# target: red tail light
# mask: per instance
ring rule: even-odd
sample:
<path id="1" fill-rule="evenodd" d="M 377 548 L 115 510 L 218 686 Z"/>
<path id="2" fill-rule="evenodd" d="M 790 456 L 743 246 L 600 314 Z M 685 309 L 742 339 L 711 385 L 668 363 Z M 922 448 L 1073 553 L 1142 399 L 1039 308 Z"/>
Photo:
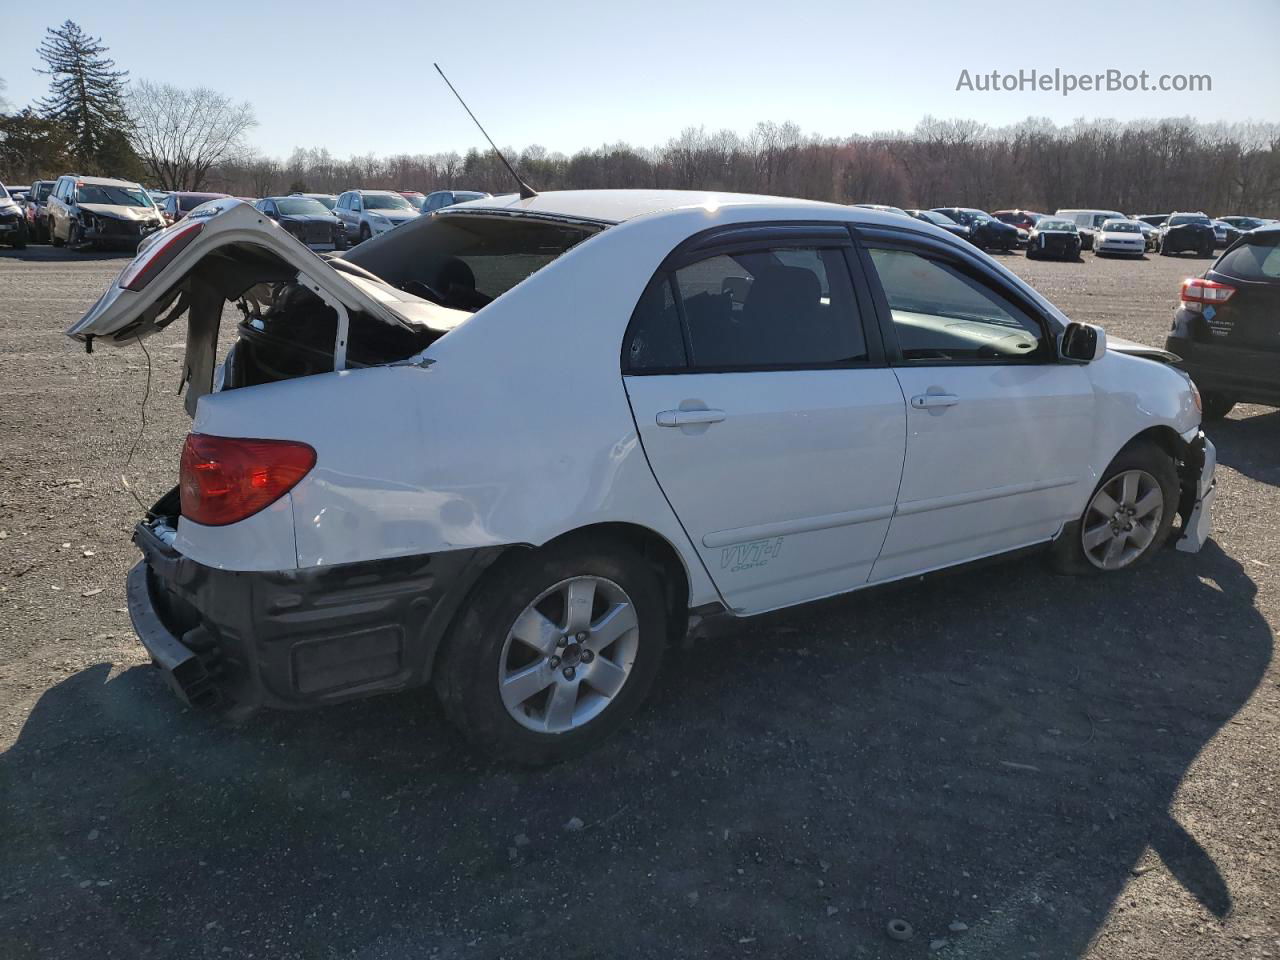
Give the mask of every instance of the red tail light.
<path id="1" fill-rule="evenodd" d="M 300 442 L 258 439 L 227 438 L 193 433 L 188 435 L 182 452 L 180 474 L 181 515 L 192 521 L 209 526 L 227 525 L 248 518 L 273 503 L 295 486 L 315 466 L 316 454 L 312 447 Z"/>
<path id="2" fill-rule="evenodd" d="M 184 249 L 197 237 L 204 227 L 204 220 L 192 220 L 181 226 L 163 233 L 121 273 L 117 285 L 123 289 L 139 292 Z"/>
<path id="3" fill-rule="evenodd" d="M 1219 305 L 1226 302 L 1235 292 L 1235 288 L 1229 285 L 1202 278 L 1188 278 L 1183 281 L 1179 297 L 1184 304 L 1204 304 Z M 1198 306 L 1192 309 L 1201 309 Z"/>

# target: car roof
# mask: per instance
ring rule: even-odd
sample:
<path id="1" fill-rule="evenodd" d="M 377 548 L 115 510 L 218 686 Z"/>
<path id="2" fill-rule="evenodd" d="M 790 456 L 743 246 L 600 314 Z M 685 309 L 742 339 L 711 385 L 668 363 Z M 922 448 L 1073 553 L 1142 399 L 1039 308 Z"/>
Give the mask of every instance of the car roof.
<path id="1" fill-rule="evenodd" d="M 141 185 L 136 182 L 114 178 L 73 175 L 74 179 L 79 183 L 91 185 L 129 187 L 136 187 L 141 189 Z"/>
<path id="2" fill-rule="evenodd" d="M 608 223 L 619 223 L 642 216 L 691 209 L 717 209 L 734 206 L 766 207 L 776 210 L 780 219 L 790 214 L 803 216 L 805 210 L 839 211 L 847 217 L 856 210 L 859 216 L 872 213 L 892 218 L 892 222 L 901 222 L 901 216 L 825 202 L 783 197 L 703 191 L 661 190 L 570 190 L 545 192 L 527 199 L 511 194 L 472 200 L 458 206 L 463 210 L 498 209 L 564 217 Z"/>

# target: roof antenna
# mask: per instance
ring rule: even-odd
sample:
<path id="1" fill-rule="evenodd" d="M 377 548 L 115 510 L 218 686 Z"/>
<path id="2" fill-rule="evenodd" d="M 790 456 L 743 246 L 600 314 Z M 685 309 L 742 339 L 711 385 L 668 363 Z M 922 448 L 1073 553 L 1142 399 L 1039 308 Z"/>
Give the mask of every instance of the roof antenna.
<path id="1" fill-rule="evenodd" d="M 519 187 L 519 196 L 523 199 L 530 199 L 538 196 L 537 192 L 523 180 L 512 165 L 501 152 L 444 73 L 436 62 L 433 65 L 444 81 L 488 141 L 496 154 L 506 167 Z"/>

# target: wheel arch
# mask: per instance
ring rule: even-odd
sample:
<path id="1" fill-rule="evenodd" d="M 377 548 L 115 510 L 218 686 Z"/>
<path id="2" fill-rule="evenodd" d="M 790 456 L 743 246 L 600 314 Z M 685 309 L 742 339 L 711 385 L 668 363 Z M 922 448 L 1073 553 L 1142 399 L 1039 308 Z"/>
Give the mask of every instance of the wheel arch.
<path id="1" fill-rule="evenodd" d="M 435 671 L 435 666 L 450 635 L 470 608 L 473 596 L 493 577 L 498 576 L 509 563 L 522 554 L 581 538 L 612 540 L 634 551 L 656 568 L 662 584 L 667 607 L 669 628 L 668 643 L 682 639 L 688 628 L 689 620 L 690 575 L 683 559 L 668 539 L 650 528 L 635 523 L 615 521 L 594 523 L 567 531 L 538 546 L 527 544 L 513 544 L 487 565 L 469 585 L 465 595 L 445 624 L 432 639 L 421 680 L 428 681 Z"/>

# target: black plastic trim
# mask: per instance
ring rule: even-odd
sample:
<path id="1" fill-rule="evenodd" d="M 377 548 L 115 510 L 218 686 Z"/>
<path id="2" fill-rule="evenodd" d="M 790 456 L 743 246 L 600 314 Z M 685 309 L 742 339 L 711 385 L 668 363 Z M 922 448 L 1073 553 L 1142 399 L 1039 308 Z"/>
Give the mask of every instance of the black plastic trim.
<path id="1" fill-rule="evenodd" d="M 129 577 L 129 610 L 142 641 L 175 690 L 188 702 L 204 705 L 218 702 L 245 713 L 257 707 L 298 708 L 353 699 L 427 682 L 435 652 L 472 586 L 507 547 L 475 548 L 310 569 L 264 572 L 227 571 L 199 564 L 162 541 L 147 521 L 136 526 L 133 539 L 144 555 Z"/>

